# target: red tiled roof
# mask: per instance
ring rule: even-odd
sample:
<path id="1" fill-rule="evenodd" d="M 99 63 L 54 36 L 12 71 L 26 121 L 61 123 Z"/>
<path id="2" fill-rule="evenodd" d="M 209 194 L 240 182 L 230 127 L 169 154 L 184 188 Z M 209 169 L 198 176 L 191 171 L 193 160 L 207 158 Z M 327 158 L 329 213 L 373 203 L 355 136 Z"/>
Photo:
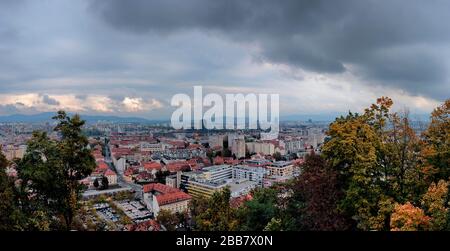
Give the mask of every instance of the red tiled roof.
<path id="1" fill-rule="evenodd" d="M 160 163 L 153 161 L 151 162 L 146 162 L 142 163 L 144 168 L 145 169 L 149 171 L 156 169 L 156 170 L 160 170 L 162 167 Z"/>
<path id="2" fill-rule="evenodd" d="M 183 171 L 187 170 L 191 168 L 191 164 L 189 162 L 185 161 L 179 161 L 177 162 L 168 163 L 166 166 L 166 167 L 168 171 L 174 173 L 174 172 Z"/>
<path id="3" fill-rule="evenodd" d="M 157 201 L 160 206 L 169 204 L 181 201 L 188 200 L 192 198 L 191 195 L 185 193 L 180 191 L 177 191 L 177 192 L 161 194 L 156 196 Z"/>
<path id="4" fill-rule="evenodd" d="M 124 148 L 112 148 L 111 151 L 112 155 L 117 158 L 117 157 L 122 156 L 131 155 L 132 153 L 132 149 Z"/>
<path id="5" fill-rule="evenodd" d="M 152 184 L 147 184 L 143 186 L 143 189 L 144 193 L 147 193 L 155 191 L 161 193 L 172 193 L 180 191 L 180 190 L 160 183 L 150 183 Z"/>
<path id="6" fill-rule="evenodd" d="M 109 168 L 107 164 L 103 161 L 99 161 L 98 163 L 97 161 L 97 168 L 95 169 L 104 170 L 105 170 Z"/>
<path id="7" fill-rule="evenodd" d="M 105 173 L 103 174 L 106 176 L 114 176 L 117 174 L 115 172 L 110 169 L 107 169 Z"/>
<path id="8" fill-rule="evenodd" d="M 150 173 L 146 172 L 140 172 L 138 176 L 137 177 L 138 180 L 148 180 L 152 178 L 152 175 Z"/>

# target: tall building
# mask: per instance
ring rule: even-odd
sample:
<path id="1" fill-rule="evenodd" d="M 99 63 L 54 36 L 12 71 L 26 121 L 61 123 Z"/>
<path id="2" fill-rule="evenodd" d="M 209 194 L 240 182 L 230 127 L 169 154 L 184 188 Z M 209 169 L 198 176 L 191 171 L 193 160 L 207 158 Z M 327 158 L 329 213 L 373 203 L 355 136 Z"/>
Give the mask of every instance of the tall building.
<path id="1" fill-rule="evenodd" d="M 244 158 L 245 158 L 246 154 L 246 147 L 245 140 L 243 139 L 235 139 L 232 145 L 231 150 L 232 154 L 234 154 L 235 155 L 237 159 Z"/>
<path id="2" fill-rule="evenodd" d="M 271 155 L 275 153 L 275 145 L 269 142 L 249 142 L 245 144 L 247 149 L 250 153 L 261 153 L 265 155 Z"/>
<path id="3" fill-rule="evenodd" d="M 210 135 L 208 138 L 208 143 L 211 149 L 212 148 L 218 148 L 222 149 L 223 147 L 225 135 L 217 134 L 215 135 Z"/>
<path id="4" fill-rule="evenodd" d="M 244 135 L 239 134 L 235 133 L 230 133 L 232 134 L 228 134 L 227 137 L 228 144 L 228 148 L 231 149 L 233 148 L 236 141 L 237 140 L 245 140 L 245 139 Z"/>

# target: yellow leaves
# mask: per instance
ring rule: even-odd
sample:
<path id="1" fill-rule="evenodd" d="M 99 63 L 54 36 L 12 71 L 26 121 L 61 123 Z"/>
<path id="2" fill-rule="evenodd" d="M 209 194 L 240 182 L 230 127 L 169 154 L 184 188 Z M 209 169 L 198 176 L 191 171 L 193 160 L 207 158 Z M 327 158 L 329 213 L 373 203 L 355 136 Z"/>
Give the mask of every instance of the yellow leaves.
<path id="1" fill-rule="evenodd" d="M 446 205 L 446 198 L 448 191 L 448 187 L 449 183 L 443 180 L 439 180 L 438 184 L 432 183 L 423 197 L 421 202 L 422 206 L 427 214 L 432 217 L 430 221 L 430 226 L 431 230 L 443 230 L 446 226 L 446 220 L 448 208 L 447 210 Z"/>

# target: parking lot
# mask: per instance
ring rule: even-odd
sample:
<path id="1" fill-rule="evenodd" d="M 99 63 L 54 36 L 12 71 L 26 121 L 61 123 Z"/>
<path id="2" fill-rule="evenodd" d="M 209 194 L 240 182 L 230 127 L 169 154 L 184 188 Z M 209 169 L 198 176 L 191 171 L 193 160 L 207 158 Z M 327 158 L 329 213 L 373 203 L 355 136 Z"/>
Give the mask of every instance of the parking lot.
<path id="1" fill-rule="evenodd" d="M 120 217 L 114 209 L 110 207 L 110 205 L 106 203 L 98 203 L 93 206 L 94 209 L 96 209 L 98 215 L 108 221 L 117 222 L 120 218 Z"/>
<path id="2" fill-rule="evenodd" d="M 152 213 L 148 210 L 146 209 L 144 205 L 137 201 L 133 201 L 125 200 L 123 201 L 116 201 L 114 202 L 117 206 L 120 209 L 132 220 L 137 223 L 141 222 L 141 221 L 150 219 L 152 217 Z"/>

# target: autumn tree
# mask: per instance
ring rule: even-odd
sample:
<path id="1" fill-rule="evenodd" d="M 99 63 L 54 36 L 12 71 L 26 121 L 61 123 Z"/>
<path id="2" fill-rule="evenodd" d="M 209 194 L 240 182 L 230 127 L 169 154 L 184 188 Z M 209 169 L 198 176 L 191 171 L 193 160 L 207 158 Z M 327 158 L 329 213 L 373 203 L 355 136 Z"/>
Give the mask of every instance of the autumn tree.
<path id="1" fill-rule="evenodd" d="M 386 187 L 389 189 L 388 194 L 393 197 L 397 201 L 403 203 L 408 200 L 418 202 L 418 200 L 425 190 L 428 184 L 424 182 L 422 173 L 419 167 L 420 144 L 419 139 L 410 125 L 409 117 L 407 110 L 400 115 L 396 113 L 390 115 L 390 127 L 386 130 L 382 150 L 380 154 L 379 162 L 384 171 L 384 179 L 390 183 L 385 182 Z"/>
<path id="2" fill-rule="evenodd" d="M 95 161 L 88 147 L 88 141 L 86 137 L 82 132 L 82 128 L 85 122 L 77 115 L 70 117 L 63 111 L 59 111 L 54 118 L 58 123 L 54 129 L 60 136 L 60 140 L 52 140 L 43 132 L 34 132 L 32 138 L 28 143 L 27 151 L 22 160 L 18 161 L 17 166 L 19 178 L 22 180 L 23 190 L 28 192 L 36 203 L 44 206 L 48 212 L 57 217 L 63 217 L 66 230 L 71 229 L 72 222 L 79 206 L 78 201 L 84 186 L 79 181 L 91 174 L 95 167 Z"/>
<path id="3" fill-rule="evenodd" d="M 328 160 L 331 167 L 337 171 L 344 193 L 344 198 L 338 203 L 339 210 L 343 213 L 346 218 L 352 218 L 357 228 L 365 230 L 369 230 L 373 228 L 372 221 L 377 214 L 379 202 L 382 194 L 380 182 L 382 175 L 377 165 L 377 149 L 379 138 L 373 127 L 368 122 L 366 116 L 350 113 L 349 115 L 337 119 L 330 126 L 328 132 L 330 140 L 325 143 L 322 149 L 324 157 Z"/>
<path id="4" fill-rule="evenodd" d="M 428 216 L 426 216 L 423 210 L 413 205 L 409 201 L 405 204 L 396 204 L 391 218 L 391 231 L 414 231 L 425 230 L 428 228 L 430 219 Z"/>
<path id="5" fill-rule="evenodd" d="M 321 156 L 312 153 L 306 156 L 305 162 L 302 166 L 302 173 L 294 182 L 292 186 L 293 193 L 290 201 L 299 205 L 299 210 L 291 217 L 298 218 L 296 225 L 299 230 L 327 231 L 336 230 L 344 230 L 348 228 L 347 220 L 341 215 L 337 208 L 339 202 L 343 195 L 339 185 L 337 172 L 328 166 L 326 162 Z"/>
<path id="6" fill-rule="evenodd" d="M 450 120 L 449 116 L 450 110 L 450 99 L 447 99 L 442 105 L 438 107 L 432 112 L 430 124 L 427 129 L 423 134 L 423 148 L 422 152 L 424 171 L 430 181 L 438 182 L 440 180 L 448 180 L 450 176 Z"/>
<path id="7" fill-rule="evenodd" d="M 390 217 L 394 204 L 400 195 L 405 195 L 406 171 L 413 164 L 409 164 L 411 147 L 413 139 L 407 119 L 400 120 L 395 116 L 393 129 L 389 129 L 389 123 L 393 116 L 389 112 L 393 103 L 391 99 L 386 97 L 381 97 L 361 115 L 350 113 L 345 117 L 338 118 L 331 124 L 327 133 L 331 137 L 324 145 L 322 149 L 323 154 L 332 168 L 338 172 L 338 179 L 344 191 L 344 196 L 337 208 L 348 218 L 352 218 L 357 228 L 364 230 L 390 230 Z"/>
<path id="8" fill-rule="evenodd" d="M 429 225 L 430 230 L 438 231 L 446 229 L 447 225 L 448 204 L 447 200 L 448 188 L 450 182 L 445 182 L 444 180 L 440 180 L 436 185 L 436 183 L 432 183 L 423 197 L 421 203 L 421 207 L 424 211 L 430 218 Z"/>

